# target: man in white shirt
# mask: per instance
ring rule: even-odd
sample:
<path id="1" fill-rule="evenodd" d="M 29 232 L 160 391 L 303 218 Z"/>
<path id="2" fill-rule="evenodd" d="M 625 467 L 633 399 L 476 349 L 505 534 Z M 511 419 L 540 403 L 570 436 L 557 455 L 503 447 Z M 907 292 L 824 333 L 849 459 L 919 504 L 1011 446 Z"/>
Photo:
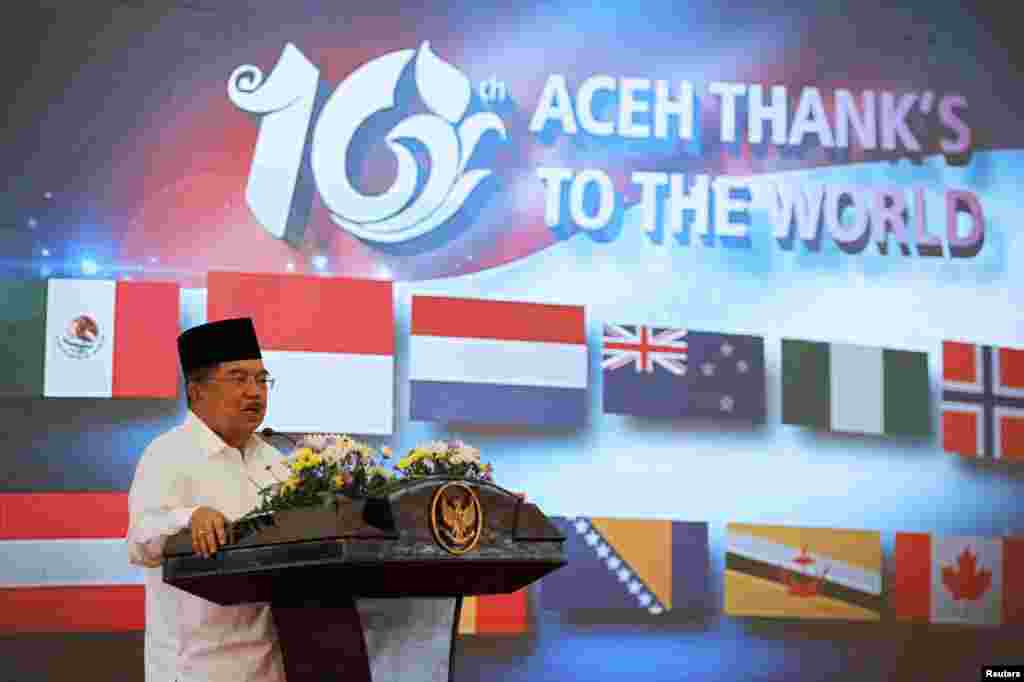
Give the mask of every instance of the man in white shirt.
<path id="1" fill-rule="evenodd" d="M 143 451 L 129 494 L 130 525 L 127 538 L 131 562 L 145 567 L 146 607 L 145 661 L 147 682 L 285 682 L 284 662 L 269 604 L 220 606 L 162 582 L 163 548 L 169 536 L 190 527 L 194 552 L 209 557 L 230 540 L 230 523 L 259 505 L 258 490 L 290 476 L 282 454 L 255 434 L 266 413 L 269 392 L 274 382 L 264 367 L 253 322 L 247 317 L 204 324 L 184 331 L 177 342 L 186 384 L 189 412 L 183 424 L 158 437 Z M 451 678 L 450 659 L 454 620 L 454 599 L 357 599 L 357 604 L 373 682 L 442 682 Z"/>
<path id="2" fill-rule="evenodd" d="M 194 551 L 209 557 L 229 540 L 230 522 L 258 506 L 260 489 L 288 476 L 281 453 L 254 434 L 265 416 L 269 389 L 274 382 L 264 367 L 253 323 L 247 317 L 210 323 L 187 330 L 178 339 L 179 354 L 186 379 L 189 412 L 184 424 L 154 439 L 139 461 L 129 495 L 130 525 L 127 537 L 131 562 L 145 567 L 146 596 L 145 666 L 147 682 L 285 682 L 284 668 L 269 605 L 220 606 L 162 582 L 163 547 L 168 536 L 190 526 Z"/>

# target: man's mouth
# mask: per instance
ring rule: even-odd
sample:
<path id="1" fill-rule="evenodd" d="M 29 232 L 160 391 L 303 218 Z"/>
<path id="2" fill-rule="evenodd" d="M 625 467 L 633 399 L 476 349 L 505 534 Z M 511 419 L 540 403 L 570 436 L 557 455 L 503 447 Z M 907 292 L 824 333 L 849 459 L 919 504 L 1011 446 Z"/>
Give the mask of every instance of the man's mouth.
<path id="1" fill-rule="evenodd" d="M 260 404 L 255 406 L 250 406 L 243 408 L 243 412 L 250 414 L 260 415 L 263 411 L 263 408 Z"/>

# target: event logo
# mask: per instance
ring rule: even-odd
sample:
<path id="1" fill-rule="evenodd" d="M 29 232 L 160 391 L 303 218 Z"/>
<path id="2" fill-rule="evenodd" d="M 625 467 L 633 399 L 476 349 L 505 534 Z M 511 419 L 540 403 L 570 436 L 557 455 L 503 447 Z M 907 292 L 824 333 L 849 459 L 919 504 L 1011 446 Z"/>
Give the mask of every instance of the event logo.
<path id="1" fill-rule="evenodd" d="M 57 338 L 58 345 L 68 358 L 83 359 L 92 356 L 99 350 L 103 343 L 104 337 L 101 333 L 97 322 L 91 316 L 84 314 L 76 317 L 71 321 L 65 330 L 64 334 Z"/>
<path id="2" fill-rule="evenodd" d="M 472 92 L 469 79 L 456 68 L 435 55 L 426 41 L 417 50 L 407 49 L 386 54 L 357 68 L 328 96 L 314 122 L 320 72 L 292 43 L 287 46 L 267 79 L 256 65 L 239 66 L 229 78 L 228 95 L 238 108 L 261 117 L 246 194 L 248 205 L 261 225 L 274 236 L 296 242 L 308 219 L 309 201 L 303 195 L 309 173 L 334 223 L 364 240 L 381 243 L 402 243 L 433 231 L 452 218 L 492 170 L 465 170 L 484 134 L 493 130 L 506 140 L 504 122 L 493 112 L 468 113 Z M 361 193 L 348 172 L 362 160 L 358 134 L 374 116 L 396 109 L 399 81 L 412 65 L 416 90 L 427 112 L 407 115 L 385 135 L 385 142 L 397 161 L 397 174 L 391 186 L 379 194 Z M 421 149 L 430 159 L 427 178 L 414 152 Z"/>

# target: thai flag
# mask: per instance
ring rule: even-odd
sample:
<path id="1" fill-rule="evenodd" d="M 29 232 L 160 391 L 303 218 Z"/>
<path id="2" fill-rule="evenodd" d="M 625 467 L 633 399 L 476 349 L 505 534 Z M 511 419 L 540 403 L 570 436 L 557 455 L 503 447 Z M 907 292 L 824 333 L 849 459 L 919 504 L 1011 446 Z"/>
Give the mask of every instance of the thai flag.
<path id="1" fill-rule="evenodd" d="M 412 335 L 410 349 L 411 419 L 437 422 L 572 427 L 583 424 L 586 411 L 587 365 L 584 308 L 577 306 L 419 296 L 412 297 Z"/>

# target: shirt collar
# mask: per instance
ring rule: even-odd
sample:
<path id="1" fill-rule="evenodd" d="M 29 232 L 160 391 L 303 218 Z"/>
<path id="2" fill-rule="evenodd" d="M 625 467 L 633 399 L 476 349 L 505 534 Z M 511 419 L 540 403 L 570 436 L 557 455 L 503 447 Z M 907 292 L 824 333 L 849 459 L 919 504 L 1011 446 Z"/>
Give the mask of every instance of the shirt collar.
<path id="1" fill-rule="evenodd" d="M 199 417 L 189 409 L 185 422 L 185 426 L 190 429 L 199 441 L 202 452 L 208 456 L 213 456 L 231 447 Z M 257 435 L 253 434 L 244 446 L 243 452 L 247 454 L 255 450 L 262 442 Z"/>

